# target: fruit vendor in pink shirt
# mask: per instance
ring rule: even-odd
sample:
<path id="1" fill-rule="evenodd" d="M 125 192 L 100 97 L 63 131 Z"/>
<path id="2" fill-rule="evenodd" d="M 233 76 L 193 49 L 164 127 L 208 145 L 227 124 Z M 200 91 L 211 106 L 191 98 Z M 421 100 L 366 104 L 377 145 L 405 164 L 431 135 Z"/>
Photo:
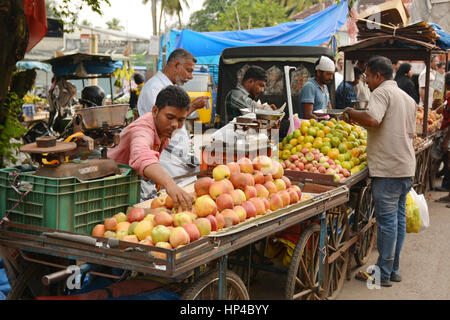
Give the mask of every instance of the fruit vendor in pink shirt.
<path id="1" fill-rule="evenodd" d="M 190 210 L 192 206 L 193 197 L 178 186 L 174 181 L 163 169 L 159 163 L 159 158 L 162 151 L 169 143 L 170 138 L 175 130 L 182 128 L 188 114 L 190 106 L 190 98 L 182 88 L 171 85 L 160 91 L 151 112 L 146 113 L 128 126 L 120 133 L 120 144 L 109 150 L 107 156 L 119 163 L 126 164 L 138 172 L 139 175 L 146 179 L 150 179 L 154 181 L 156 185 L 162 186 L 174 201 L 176 207 L 180 206 L 185 210 Z"/>

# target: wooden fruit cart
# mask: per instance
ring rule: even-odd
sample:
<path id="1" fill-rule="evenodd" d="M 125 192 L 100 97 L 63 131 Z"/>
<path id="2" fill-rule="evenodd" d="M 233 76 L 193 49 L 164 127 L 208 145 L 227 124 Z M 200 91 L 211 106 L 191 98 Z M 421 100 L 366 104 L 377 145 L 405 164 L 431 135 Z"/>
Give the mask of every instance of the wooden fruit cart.
<path id="1" fill-rule="evenodd" d="M 61 281 L 70 275 L 69 267 L 82 261 L 81 266 L 88 272 L 120 281 L 127 278 L 130 272 L 138 272 L 166 282 L 179 288 L 182 299 L 249 299 L 249 294 L 241 278 L 234 272 L 227 268 L 228 255 L 233 252 L 301 222 L 319 220 L 321 224 L 314 224 L 305 235 L 303 243 L 313 241 L 316 261 L 308 272 L 315 277 L 310 289 L 318 297 L 325 297 L 325 291 L 321 289 L 327 282 L 326 247 L 326 212 L 349 201 L 349 191 L 347 186 L 329 186 L 325 181 L 323 185 L 307 182 L 303 186 L 304 191 L 321 191 L 312 198 L 289 206 L 266 215 L 262 215 L 204 237 L 183 247 L 172 250 L 111 239 L 100 238 L 69 232 L 5 221 L 0 225 L 0 248 L 12 286 L 10 298 L 21 298 L 26 291 L 30 297 L 61 294 Z M 118 268 L 124 272 L 118 275 L 111 272 L 111 268 Z M 165 259 L 154 257 L 155 251 L 166 255 Z"/>
<path id="2" fill-rule="evenodd" d="M 436 133 L 433 133 L 422 140 L 419 144 L 415 145 L 416 167 L 413 185 L 414 190 L 419 194 L 424 194 L 429 188 L 432 188 L 432 184 L 433 174 L 435 174 L 432 169 L 431 162 L 431 149 L 435 139 Z"/>
<path id="3" fill-rule="evenodd" d="M 287 274 L 287 280 L 285 294 L 285 299 L 335 299 L 343 286 L 345 278 L 349 279 L 350 269 L 350 254 L 353 254 L 357 265 L 360 266 L 366 263 L 373 248 L 376 234 L 376 228 L 374 211 L 370 188 L 370 180 L 368 176 L 368 168 L 338 183 L 334 182 L 332 176 L 323 174 L 286 170 L 285 175 L 294 181 L 298 181 L 302 183 L 315 183 L 321 185 L 345 186 L 349 191 L 349 201 L 333 207 L 323 215 L 324 222 L 314 221 L 317 223 L 302 223 L 297 229 L 297 239 Z M 326 250 L 324 250 L 325 280 L 320 286 L 317 281 L 319 252 L 317 242 L 321 235 L 326 238 Z M 326 231 L 325 236 L 321 234 L 323 227 Z M 310 261 L 316 261 L 312 265 Z M 314 279 L 309 275 L 315 275 Z M 283 232 L 279 236 L 283 237 Z M 288 231 L 292 233 L 292 229 Z"/>

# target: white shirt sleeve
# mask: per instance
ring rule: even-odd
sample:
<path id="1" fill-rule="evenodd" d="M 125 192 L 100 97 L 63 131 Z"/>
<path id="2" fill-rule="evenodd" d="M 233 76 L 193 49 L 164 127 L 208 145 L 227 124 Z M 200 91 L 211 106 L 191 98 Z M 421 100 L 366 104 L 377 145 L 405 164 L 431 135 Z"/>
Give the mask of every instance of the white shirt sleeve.
<path id="1" fill-rule="evenodd" d="M 424 87 L 425 87 L 425 82 L 426 78 L 425 76 L 425 72 L 421 72 L 418 78 L 418 80 L 419 88 Z"/>
<path id="2" fill-rule="evenodd" d="M 150 83 L 146 83 L 141 92 L 138 101 L 138 111 L 140 116 L 141 116 L 148 112 L 151 112 L 153 107 L 154 106 L 156 101 L 156 97 L 159 92 L 159 86 L 158 88 Z"/>

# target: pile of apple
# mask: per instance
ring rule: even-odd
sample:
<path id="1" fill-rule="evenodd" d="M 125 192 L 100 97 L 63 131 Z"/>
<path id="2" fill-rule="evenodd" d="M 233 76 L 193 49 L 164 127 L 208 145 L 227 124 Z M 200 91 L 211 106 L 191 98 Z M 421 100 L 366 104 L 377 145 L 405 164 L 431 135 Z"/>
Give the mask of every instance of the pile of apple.
<path id="1" fill-rule="evenodd" d="M 314 173 L 319 173 L 333 175 L 334 182 L 340 182 L 351 175 L 351 171 L 347 169 L 342 167 L 340 164 L 336 164 L 334 160 L 323 154 L 319 150 L 315 149 L 310 150 L 304 147 L 298 154 L 289 156 L 289 159 L 281 162 L 282 167 L 289 170 L 298 171 L 306 171 Z"/>
<path id="2" fill-rule="evenodd" d="M 441 125 L 443 117 L 434 110 L 429 110 L 428 112 L 427 129 L 428 133 L 433 132 L 439 129 Z M 417 111 L 416 120 L 416 124 L 419 129 L 419 133 L 420 132 L 423 125 L 424 115 L 424 108 L 423 106 L 419 106 Z"/>
<path id="3" fill-rule="evenodd" d="M 266 156 L 258 156 L 252 160 L 244 157 L 235 162 L 216 166 L 212 172 L 212 177 L 202 177 L 195 182 L 194 186 L 192 211 L 177 212 L 170 196 L 162 196 L 152 200 L 150 209 L 132 207 L 127 214 L 119 213 L 95 226 L 92 232 L 93 236 L 112 238 L 170 249 L 178 248 L 211 233 L 277 210 L 301 201 L 302 193 L 299 187 L 295 185 L 291 185 L 291 181 L 284 174 L 284 169 L 280 163 Z M 164 258 L 164 254 L 158 256 Z M 158 252 L 153 253 L 156 257 Z"/>
<path id="4" fill-rule="evenodd" d="M 317 121 L 313 119 L 302 120 L 300 127 L 284 138 L 278 145 L 278 157 L 284 169 L 290 170 L 303 171 L 333 175 L 335 182 L 340 182 L 348 177 L 361 171 L 367 166 L 367 156 L 366 152 L 367 138 L 367 131 L 361 127 L 332 119 L 328 121 Z"/>

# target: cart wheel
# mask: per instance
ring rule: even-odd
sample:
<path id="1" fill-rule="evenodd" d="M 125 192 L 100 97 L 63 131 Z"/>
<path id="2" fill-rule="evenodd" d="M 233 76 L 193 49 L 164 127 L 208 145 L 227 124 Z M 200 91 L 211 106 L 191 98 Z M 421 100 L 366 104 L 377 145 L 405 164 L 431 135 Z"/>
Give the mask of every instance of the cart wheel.
<path id="1" fill-rule="evenodd" d="M 320 297 L 323 290 L 320 285 L 318 276 L 320 259 L 319 243 L 320 237 L 320 225 L 316 224 L 312 224 L 303 231 L 295 248 L 292 257 L 287 276 L 287 283 L 285 293 L 285 298 L 289 300 L 316 300 L 321 299 Z"/>
<path id="2" fill-rule="evenodd" d="M 371 193 L 371 188 L 370 184 L 362 190 L 358 207 L 358 211 L 355 218 L 355 232 L 360 232 L 375 216 L 374 205 Z M 359 266 L 366 264 L 368 260 L 374 246 L 376 235 L 376 223 L 374 223 L 369 229 L 365 231 L 361 238 L 355 245 L 355 250 L 354 255 L 356 263 Z"/>
<path id="3" fill-rule="evenodd" d="M 326 288 L 328 289 L 327 299 L 334 300 L 337 296 L 343 286 L 346 275 L 347 268 L 349 260 L 349 249 L 345 250 L 345 252 L 338 254 L 337 258 L 334 258 L 333 255 L 341 249 L 349 239 L 349 228 L 347 208 L 343 207 L 327 215 L 328 236 L 327 239 L 327 258 L 333 257 L 334 260 L 328 263 L 328 276 Z"/>
<path id="4" fill-rule="evenodd" d="M 187 289 L 181 297 L 181 300 L 217 300 L 219 296 L 219 274 L 218 269 L 202 276 Z M 227 284 L 226 300 L 250 300 L 249 295 L 243 282 L 237 274 L 227 269 L 226 274 L 226 286 Z"/>
<path id="5" fill-rule="evenodd" d="M 425 178 L 426 174 L 426 151 L 422 152 L 416 156 L 416 170 L 414 180 L 414 188 L 418 194 L 420 194 L 424 193 L 425 189 L 424 183 L 426 183 Z"/>

